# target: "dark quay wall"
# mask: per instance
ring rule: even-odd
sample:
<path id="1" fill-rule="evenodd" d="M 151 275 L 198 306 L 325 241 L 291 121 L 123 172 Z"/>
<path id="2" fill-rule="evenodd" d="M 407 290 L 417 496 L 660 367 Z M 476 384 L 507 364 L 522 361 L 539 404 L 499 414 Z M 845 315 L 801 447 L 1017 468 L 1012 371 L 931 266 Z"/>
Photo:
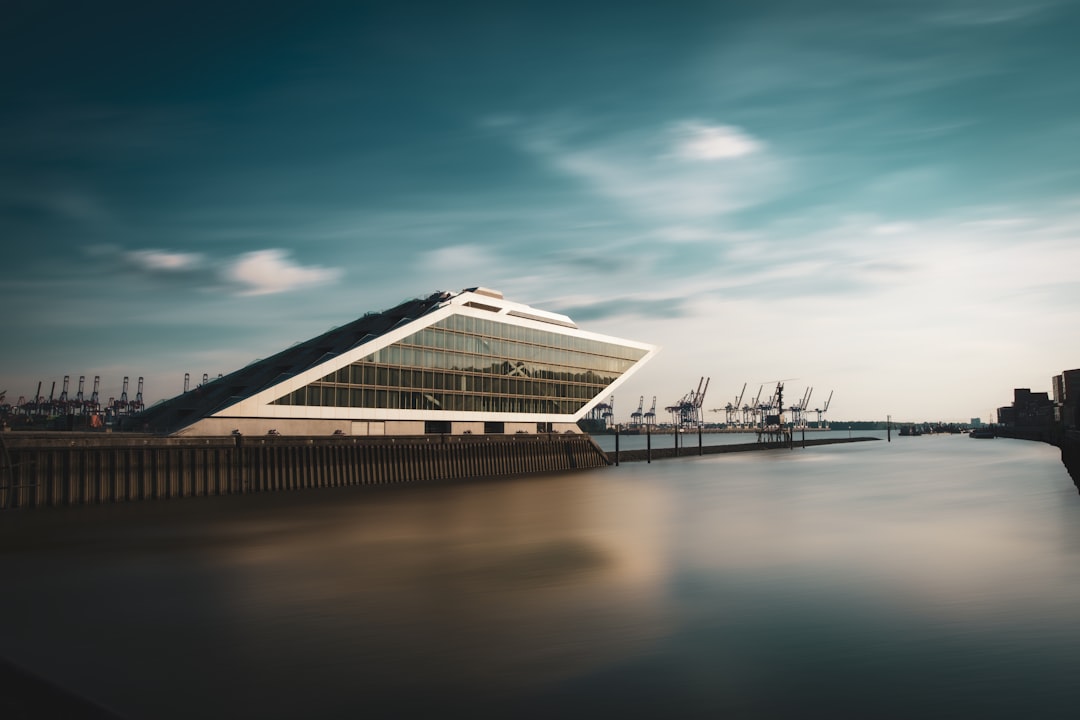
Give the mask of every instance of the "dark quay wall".
<path id="1" fill-rule="evenodd" d="M 370 485 L 526 474 L 608 466 L 608 458 L 588 435 L 517 435 L 373 437 L 290 437 L 284 436 L 196 438 L 167 438 L 126 434 L 4 433 L 0 435 L 0 509 L 28 508 L 163 499 L 353 485 Z"/>

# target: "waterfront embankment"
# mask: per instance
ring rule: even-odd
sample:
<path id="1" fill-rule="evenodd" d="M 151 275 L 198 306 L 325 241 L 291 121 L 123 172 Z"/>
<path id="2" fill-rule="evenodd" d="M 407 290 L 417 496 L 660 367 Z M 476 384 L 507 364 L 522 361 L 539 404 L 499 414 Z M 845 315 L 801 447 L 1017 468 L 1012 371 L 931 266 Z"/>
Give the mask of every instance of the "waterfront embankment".
<path id="1" fill-rule="evenodd" d="M 817 446 L 880 440 L 873 437 L 830 437 L 828 438 L 804 439 L 795 438 L 790 442 L 760 442 L 721 444 L 689 444 L 683 447 L 670 447 L 618 450 L 608 450 L 607 454 L 612 463 L 618 464 L 624 462 L 649 462 L 657 460 L 715 454 L 773 450 L 786 450 Z"/>
<path id="2" fill-rule="evenodd" d="M 128 434 L 8 433 L 0 434 L 0 509 L 94 504 L 358 485 L 377 485 L 556 472 L 608 466 L 608 457 L 588 435 L 436 435 L 397 437 L 336 437 L 240 436 L 184 438 Z"/>
<path id="3" fill-rule="evenodd" d="M 394 484 L 511 476 L 597 468 L 624 462 L 639 462 L 720 453 L 774 450 L 863 441 L 877 438 L 795 438 L 791 441 L 708 444 L 690 434 L 680 437 L 688 445 L 618 450 L 602 447 L 589 435 L 435 435 L 396 437 L 344 437 L 232 436 L 209 438 L 160 437 L 136 434 L 6 433 L 0 436 L 0 509 L 67 506 L 345 486 Z"/>
<path id="4" fill-rule="evenodd" d="M 1074 483 L 1080 492 L 1080 431 L 1072 430 L 1065 430 L 1055 425 L 1048 425 L 1040 427 L 1020 426 L 999 426 L 995 428 L 995 436 L 1000 437 L 1036 441 L 1046 443 L 1058 448 L 1061 454 L 1061 459 Z"/>

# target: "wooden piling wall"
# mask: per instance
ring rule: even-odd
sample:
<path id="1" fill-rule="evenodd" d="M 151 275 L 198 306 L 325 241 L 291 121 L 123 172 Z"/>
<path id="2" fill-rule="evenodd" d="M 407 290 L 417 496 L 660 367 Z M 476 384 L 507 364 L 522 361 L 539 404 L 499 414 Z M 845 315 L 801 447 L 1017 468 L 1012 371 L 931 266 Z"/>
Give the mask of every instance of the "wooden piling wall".
<path id="1" fill-rule="evenodd" d="M 526 474 L 600 467 L 609 464 L 607 457 L 590 437 L 581 435 L 515 435 L 383 437 L 333 437 L 233 436 L 217 438 L 166 438 L 125 434 L 3 433 L 0 437 L 0 509 L 27 508 L 119 502 L 356 485 L 370 485 Z"/>

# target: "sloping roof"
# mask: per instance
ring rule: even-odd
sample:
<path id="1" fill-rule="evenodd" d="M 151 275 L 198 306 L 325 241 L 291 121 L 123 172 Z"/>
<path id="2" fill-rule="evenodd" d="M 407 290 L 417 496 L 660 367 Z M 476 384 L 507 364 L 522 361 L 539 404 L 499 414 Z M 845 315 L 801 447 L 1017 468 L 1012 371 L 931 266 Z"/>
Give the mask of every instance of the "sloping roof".
<path id="1" fill-rule="evenodd" d="M 282 351 L 270 357 L 256 361 L 236 371 L 166 401 L 156 404 L 131 418 L 131 429 L 166 434 L 175 432 L 201 419 L 252 396 L 256 393 L 323 362 L 364 342 L 378 337 L 402 323 L 421 317 L 451 297 L 447 292 L 437 292 L 426 298 L 407 301 L 391 309 L 378 313 L 370 313 L 354 321 Z"/>

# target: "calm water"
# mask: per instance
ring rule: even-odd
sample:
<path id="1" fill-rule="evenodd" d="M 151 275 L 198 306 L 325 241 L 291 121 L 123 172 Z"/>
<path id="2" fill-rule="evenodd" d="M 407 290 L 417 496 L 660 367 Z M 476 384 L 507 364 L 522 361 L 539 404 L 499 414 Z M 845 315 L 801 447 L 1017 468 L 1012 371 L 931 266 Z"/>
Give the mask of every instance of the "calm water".
<path id="1" fill-rule="evenodd" d="M 507 717 L 1077 717 L 1080 700 L 1080 499 L 1053 447 L 1019 441 L 928 436 L 798 450 L 697 457 L 563 475 L 391 489 L 344 489 L 0 515 L 0 655 L 131 718 L 492 716 Z"/>

